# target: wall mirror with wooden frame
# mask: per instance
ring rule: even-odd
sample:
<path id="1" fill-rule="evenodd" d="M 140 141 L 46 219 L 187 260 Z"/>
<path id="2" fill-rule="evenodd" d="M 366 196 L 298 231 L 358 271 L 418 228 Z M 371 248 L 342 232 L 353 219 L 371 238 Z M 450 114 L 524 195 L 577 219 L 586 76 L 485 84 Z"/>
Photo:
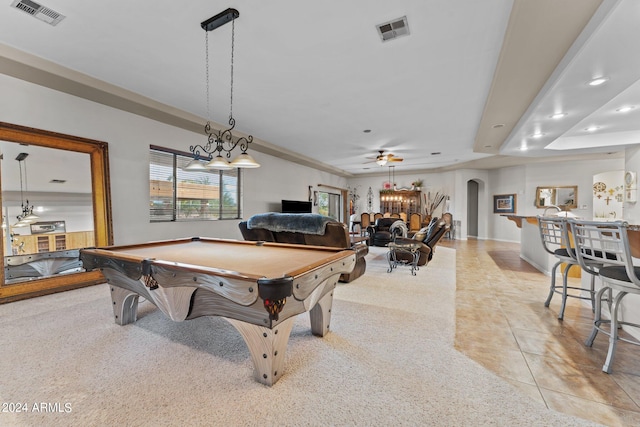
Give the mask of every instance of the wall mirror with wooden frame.
<path id="1" fill-rule="evenodd" d="M 536 207 L 541 208 L 546 208 L 552 206 L 556 206 L 562 209 L 577 209 L 577 198 L 578 186 L 548 186 L 546 187 L 537 187 L 536 192 Z"/>
<path id="2" fill-rule="evenodd" d="M 105 246 L 113 244 L 109 182 L 108 143 L 0 122 L 0 178 L 2 217 L 2 244 L 0 250 L 4 263 L 0 278 L 0 303 L 72 289 L 104 282 L 101 272 L 85 272 L 77 258 L 80 247 Z"/>

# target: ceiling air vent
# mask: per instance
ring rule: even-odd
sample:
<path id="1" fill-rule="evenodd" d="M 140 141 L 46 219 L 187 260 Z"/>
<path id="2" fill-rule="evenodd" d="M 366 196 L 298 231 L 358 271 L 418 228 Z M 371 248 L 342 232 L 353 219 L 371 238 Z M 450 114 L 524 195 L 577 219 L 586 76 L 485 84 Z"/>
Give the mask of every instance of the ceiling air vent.
<path id="1" fill-rule="evenodd" d="M 53 26 L 57 25 L 59 22 L 65 18 L 65 16 L 58 13 L 33 1 L 29 0 L 15 0 L 11 5 L 11 7 L 14 7 L 32 16 Z"/>
<path id="2" fill-rule="evenodd" d="M 405 15 L 404 17 L 400 18 L 381 24 L 377 25 L 377 30 L 383 42 L 402 36 L 409 35 L 409 29 L 407 19 Z"/>

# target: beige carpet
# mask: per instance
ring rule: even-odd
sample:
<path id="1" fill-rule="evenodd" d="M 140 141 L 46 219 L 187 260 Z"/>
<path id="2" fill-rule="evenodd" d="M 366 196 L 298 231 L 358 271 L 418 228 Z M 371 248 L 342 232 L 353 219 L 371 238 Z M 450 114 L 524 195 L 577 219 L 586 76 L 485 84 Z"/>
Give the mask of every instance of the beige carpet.
<path id="1" fill-rule="evenodd" d="M 413 278 L 405 266 L 387 275 L 383 248 L 371 248 L 366 275 L 351 283 L 339 285 L 335 293 L 331 331 L 324 339 L 310 335 L 308 314 L 297 317 L 287 351 L 285 376 L 271 388 L 253 381 L 250 357 L 241 336 L 222 318 L 203 318 L 176 324 L 147 302 L 141 303 L 138 322 L 122 327 L 114 324 L 107 285 L 102 285 L 0 306 L 0 325 L 3 340 L 0 349 L 0 398 L 8 411 L 8 403 L 26 403 L 27 413 L 0 412 L 0 426 L 100 426 L 105 425 L 152 426 L 305 426 L 433 425 L 440 426 L 593 425 L 547 409 L 453 349 L 455 321 L 455 250 L 441 247 L 433 261 Z M 43 402 L 48 412 L 33 412 Z"/>

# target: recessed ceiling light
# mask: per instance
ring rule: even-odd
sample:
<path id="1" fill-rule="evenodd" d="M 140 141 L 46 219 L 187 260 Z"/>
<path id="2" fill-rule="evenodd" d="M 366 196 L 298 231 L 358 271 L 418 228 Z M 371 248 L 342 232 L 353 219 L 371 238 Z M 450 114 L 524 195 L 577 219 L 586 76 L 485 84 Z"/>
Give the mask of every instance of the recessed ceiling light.
<path id="1" fill-rule="evenodd" d="M 533 136 L 531 137 L 536 138 L 540 138 L 546 134 L 539 132 L 537 132 L 531 135 Z"/>
<path id="2" fill-rule="evenodd" d="M 492 145 L 485 145 L 484 148 L 492 148 Z"/>
<path id="3" fill-rule="evenodd" d="M 433 152 L 430 154 L 436 156 L 434 155 L 439 155 L 442 153 L 440 152 Z"/>
<path id="4" fill-rule="evenodd" d="M 599 126 L 591 126 L 585 129 L 585 130 L 589 132 L 594 132 L 600 128 Z"/>
<path id="5" fill-rule="evenodd" d="M 593 86 L 597 86 L 601 85 L 609 80 L 609 78 L 607 77 L 597 77 L 588 82 L 588 85 Z"/>
<path id="6" fill-rule="evenodd" d="M 625 113 L 630 111 L 636 107 L 634 106 L 626 106 L 616 109 L 617 112 Z"/>
<path id="7" fill-rule="evenodd" d="M 369 133 L 372 131 L 370 129 L 366 129 L 362 131 L 365 133 Z"/>
<path id="8" fill-rule="evenodd" d="M 497 124 L 491 125 L 493 126 L 491 127 L 495 129 L 504 127 L 506 125 L 499 123 L 501 124 Z"/>
<path id="9" fill-rule="evenodd" d="M 550 118 L 555 119 L 559 119 L 566 116 L 567 114 L 568 113 L 559 112 L 558 113 L 554 113 L 554 114 L 550 116 Z"/>
<path id="10" fill-rule="evenodd" d="M 528 149 L 527 145 L 526 144 L 522 144 L 520 148 L 521 151 L 527 151 Z"/>

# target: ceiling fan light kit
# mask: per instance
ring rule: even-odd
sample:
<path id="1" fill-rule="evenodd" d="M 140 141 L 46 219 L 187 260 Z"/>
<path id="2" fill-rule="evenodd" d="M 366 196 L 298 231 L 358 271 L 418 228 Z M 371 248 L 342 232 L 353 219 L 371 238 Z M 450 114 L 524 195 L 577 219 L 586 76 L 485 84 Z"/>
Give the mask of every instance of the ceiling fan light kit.
<path id="1" fill-rule="evenodd" d="M 384 150 L 378 150 L 379 154 L 375 159 L 375 163 L 380 166 L 384 166 L 389 162 L 400 162 L 404 160 L 403 158 L 397 157 L 393 154 L 392 153 L 384 154 Z"/>

